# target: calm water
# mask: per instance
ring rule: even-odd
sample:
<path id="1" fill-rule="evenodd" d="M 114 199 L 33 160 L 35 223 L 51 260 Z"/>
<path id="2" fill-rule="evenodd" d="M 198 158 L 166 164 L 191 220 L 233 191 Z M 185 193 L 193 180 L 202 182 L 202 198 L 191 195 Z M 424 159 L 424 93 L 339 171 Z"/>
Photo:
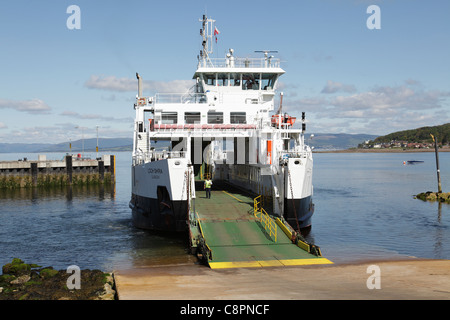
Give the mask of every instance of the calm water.
<path id="1" fill-rule="evenodd" d="M 434 153 L 416 153 L 412 154 L 315 154 L 314 189 L 315 214 L 310 239 L 321 247 L 323 255 L 337 263 L 354 262 L 362 260 L 400 258 L 411 256 L 425 258 L 450 259 L 450 205 L 424 202 L 412 198 L 414 194 L 437 189 Z M 191 264 L 196 262 L 195 258 L 187 253 L 187 243 L 184 237 L 154 233 L 134 228 L 131 223 L 131 214 L 128 204 L 131 192 L 130 181 L 130 152 L 116 153 L 117 178 L 115 188 L 102 188 L 98 187 L 32 191 L 24 189 L 12 192 L 0 191 L 0 265 L 10 262 L 13 257 L 18 257 L 27 262 L 63 269 L 74 264 L 84 268 L 108 270 L 144 266 L 152 264 Z M 444 191 L 450 191 L 450 153 L 440 153 L 442 186 Z M 37 154 L 0 154 L 0 160 L 8 160 L 26 157 L 33 160 L 37 159 Z M 403 165 L 404 160 L 424 160 L 423 164 Z M 64 154 L 47 154 L 47 159 L 61 159 Z"/>
<path id="2" fill-rule="evenodd" d="M 335 262 L 357 261 L 361 260 L 410 256 L 438 259 L 450 259 L 450 205 L 426 202 L 414 198 L 413 195 L 427 191 L 437 191 L 437 183 L 435 154 L 428 153 L 373 154 L 315 154 L 314 189 L 315 213 L 312 235 L 315 241 L 322 249 L 322 254 Z M 439 156 L 443 191 L 450 191 L 450 153 L 441 152 Z M 405 160 L 421 160 L 425 163 L 413 165 L 402 165 Z"/>

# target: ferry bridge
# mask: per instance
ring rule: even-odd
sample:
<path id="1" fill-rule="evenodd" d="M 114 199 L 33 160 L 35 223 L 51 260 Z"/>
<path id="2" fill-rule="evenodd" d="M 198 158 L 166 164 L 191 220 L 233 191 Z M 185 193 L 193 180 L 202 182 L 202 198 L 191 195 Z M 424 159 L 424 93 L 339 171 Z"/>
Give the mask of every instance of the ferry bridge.
<path id="1" fill-rule="evenodd" d="M 319 247 L 308 243 L 302 238 L 297 236 L 294 230 L 281 218 L 270 215 L 264 209 L 261 196 L 255 197 L 224 183 L 215 182 L 210 200 L 202 191 L 203 185 L 199 188 L 201 181 L 197 181 L 196 197 L 191 206 L 190 225 L 190 241 L 193 252 L 213 269 L 245 267 L 267 267 L 305 265 L 332 264 L 330 260 L 322 257 Z"/>

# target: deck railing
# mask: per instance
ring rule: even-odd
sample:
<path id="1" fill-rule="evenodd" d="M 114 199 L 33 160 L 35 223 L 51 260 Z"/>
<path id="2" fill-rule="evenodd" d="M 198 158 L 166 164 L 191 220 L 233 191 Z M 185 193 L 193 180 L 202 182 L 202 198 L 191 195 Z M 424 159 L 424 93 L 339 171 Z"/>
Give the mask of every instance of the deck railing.
<path id="1" fill-rule="evenodd" d="M 206 103 L 206 94 L 202 93 L 156 93 L 154 100 L 155 103 L 180 103 L 184 104 L 189 103 Z"/>
<path id="2" fill-rule="evenodd" d="M 256 129 L 259 127 L 255 124 L 155 124 L 151 131 L 170 131 L 193 130 L 245 130 Z"/>
<path id="3" fill-rule="evenodd" d="M 235 57 L 234 60 L 226 58 L 211 58 L 207 60 L 204 59 L 199 61 L 198 67 L 213 68 L 280 68 L 280 59 L 276 58 L 241 58 Z"/>

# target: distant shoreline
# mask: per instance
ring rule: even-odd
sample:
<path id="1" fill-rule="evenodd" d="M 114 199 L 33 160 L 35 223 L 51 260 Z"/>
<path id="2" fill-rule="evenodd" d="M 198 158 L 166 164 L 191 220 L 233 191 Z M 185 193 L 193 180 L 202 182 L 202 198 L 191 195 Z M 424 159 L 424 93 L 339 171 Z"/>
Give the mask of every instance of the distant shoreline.
<path id="1" fill-rule="evenodd" d="M 402 149 L 398 148 L 370 149 L 360 149 L 354 148 L 356 149 L 331 150 L 313 150 L 313 153 L 412 153 L 429 152 L 433 152 L 436 150 L 432 149 Z M 450 148 L 441 148 L 437 151 L 440 152 L 450 152 Z"/>

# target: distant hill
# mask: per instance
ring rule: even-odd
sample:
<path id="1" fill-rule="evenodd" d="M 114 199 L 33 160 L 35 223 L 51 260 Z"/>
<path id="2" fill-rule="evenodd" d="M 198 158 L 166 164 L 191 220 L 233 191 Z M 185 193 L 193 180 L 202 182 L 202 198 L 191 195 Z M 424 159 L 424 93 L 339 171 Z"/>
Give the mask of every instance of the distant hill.
<path id="1" fill-rule="evenodd" d="M 356 148 L 359 144 L 363 143 L 368 140 L 372 140 L 379 136 L 375 135 L 361 134 L 335 134 L 319 133 L 315 133 L 313 138 L 309 140 L 309 135 L 305 136 L 306 143 L 315 148 L 315 150 L 343 150 L 351 148 Z"/>
<path id="2" fill-rule="evenodd" d="M 0 143 L 0 153 L 20 153 L 57 152 L 79 152 L 83 151 L 83 142 L 84 144 L 84 152 L 95 152 L 97 143 L 97 138 L 93 138 L 89 139 L 71 141 L 71 150 L 70 147 L 70 142 L 66 142 L 57 144 L 35 144 L 13 143 Z M 99 138 L 99 151 L 131 151 L 133 142 L 132 138 Z"/>
<path id="3" fill-rule="evenodd" d="M 38 152 L 38 150 L 44 149 L 52 146 L 52 144 L 42 144 L 38 143 L 34 144 L 18 143 L 0 143 L 0 153 L 24 153 L 31 152 L 29 153 Z"/>
<path id="4" fill-rule="evenodd" d="M 339 134 L 317 133 L 311 140 L 309 135 L 305 136 L 306 143 L 318 150 L 340 150 L 357 147 L 361 143 L 367 140 L 372 140 L 376 138 L 376 135 L 361 134 Z M 71 141 L 71 151 L 69 148 L 69 142 L 54 144 L 41 144 L 5 143 L 0 143 L 0 153 L 14 153 L 65 152 L 81 152 L 83 149 L 83 140 Z M 132 138 L 99 138 L 99 151 L 131 151 L 133 142 Z M 90 139 L 84 139 L 84 152 L 95 152 L 97 141 L 95 137 Z"/>
<path id="5" fill-rule="evenodd" d="M 391 133 L 387 135 L 378 137 L 373 140 L 374 144 L 381 143 L 387 143 L 393 141 L 407 141 L 411 143 L 415 143 L 432 142 L 431 133 L 437 138 L 438 143 L 447 144 L 450 142 L 450 123 L 439 125 L 440 126 L 423 127 L 415 129 L 408 130 Z"/>

